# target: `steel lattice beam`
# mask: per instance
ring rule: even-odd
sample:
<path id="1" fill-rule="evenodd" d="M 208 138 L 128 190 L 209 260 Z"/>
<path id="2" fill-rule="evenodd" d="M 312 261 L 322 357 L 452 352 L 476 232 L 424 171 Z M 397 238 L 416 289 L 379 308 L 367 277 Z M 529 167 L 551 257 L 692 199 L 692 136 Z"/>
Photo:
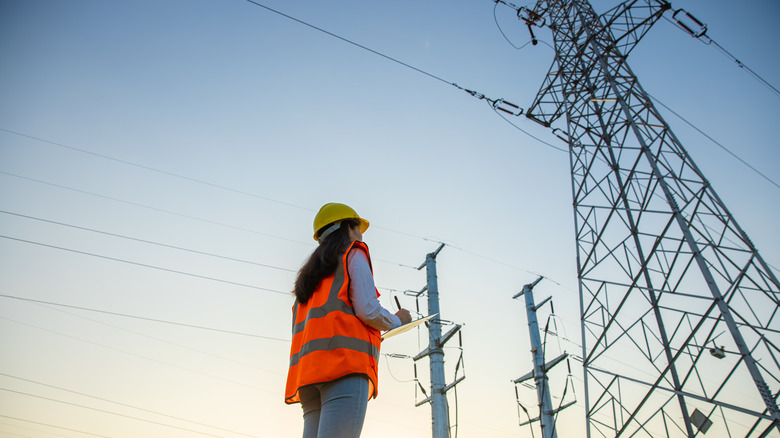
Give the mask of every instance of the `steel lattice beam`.
<path id="1" fill-rule="evenodd" d="M 626 56 L 670 5 L 664 1 L 627 1 L 599 17 L 585 0 L 541 0 L 533 11 L 544 16 L 555 40 L 556 58 L 527 116 L 547 127 L 565 115 L 569 144 L 579 279 L 588 436 L 694 436 L 711 420 L 715 436 L 759 436 L 780 432 L 780 412 L 776 402 L 780 389 L 780 283 L 651 102 L 626 62 Z"/>

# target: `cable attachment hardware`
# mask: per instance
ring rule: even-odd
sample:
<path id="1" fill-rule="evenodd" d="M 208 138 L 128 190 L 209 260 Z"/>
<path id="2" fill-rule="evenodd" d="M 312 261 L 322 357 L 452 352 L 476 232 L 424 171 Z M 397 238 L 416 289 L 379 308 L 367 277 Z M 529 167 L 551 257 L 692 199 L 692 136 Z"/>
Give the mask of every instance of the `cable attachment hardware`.
<path id="1" fill-rule="evenodd" d="M 519 11 L 523 7 L 519 7 L 509 2 L 502 0 L 492 0 L 497 4 L 502 4 L 512 9 Z"/>
<path id="2" fill-rule="evenodd" d="M 534 10 L 529 9 L 525 7 L 522 7 L 517 10 L 517 18 L 525 22 L 529 31 L 531 38 L 532 45 L 537 45 L 538 41 L 533 31 L 532 26 L 544 27 L 545 21 L 542 16 Z"/>
<path id="3" fill-rule="evenodd" d="M 568 134 L 558 128 L 554 128 L 552 131 L 553 135 L 554 135 L 568 144 L 570 142 L 570 138 Z"/>
<path id="4" fill-rule="evenodd" d="M 498 99 L 494 101 L 491 101 L 488 99 L 491 103 L 494 109 L 501 111 L 514 116 L 519 116 L 523 114 L 523 109 L 516 105 L 503 99 Z"/>
<path id="5" fill-rule="evenodd" d="M 695 38 L 700 38 L 704 37 L 708 39 L 705 35 L 707 31 L 707 25 L 703 23 L 695 17 L 683 9 L 678 9 L 673 13 L 672 17 L 676 22 L 679 27 Z"/>
<path id="6" fill-rule="evenodd" d="M 515 116 L 519 116 L 523 114 L 524 110 L 518 106 L 501 98 L 497 99 L 491 99 L 479 92 L 472 90 L 466 89 L 454 83 L 452 85 L 464 91 L 475 98 L 489 102 L 494 109 Z"/>
<path id="7" fill-rule="evenodd" d="M 483 99 L 488 100 L 485 95 L 476 91 L 470 90 L 464 88 L 458 87 L 472 96 L 477 98 L 478 99 L 482 100 Z"/>

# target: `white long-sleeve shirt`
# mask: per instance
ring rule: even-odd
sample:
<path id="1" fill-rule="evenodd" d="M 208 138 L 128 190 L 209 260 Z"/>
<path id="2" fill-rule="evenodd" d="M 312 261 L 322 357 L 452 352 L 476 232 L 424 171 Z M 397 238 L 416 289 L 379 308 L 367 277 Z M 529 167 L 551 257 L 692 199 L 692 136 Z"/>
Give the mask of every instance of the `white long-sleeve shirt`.
<path id="1" fill-rule="evenodd" d="M 365 251 L 354 249 L 348 254 L 348 268 L 350 280 L 349 291 L 349 297 L 359 319 L 369 326 L 381 331 L 386 331 L 401 325 L 400 318 L 381 306 L 377 297 L 373 275 Z"/>

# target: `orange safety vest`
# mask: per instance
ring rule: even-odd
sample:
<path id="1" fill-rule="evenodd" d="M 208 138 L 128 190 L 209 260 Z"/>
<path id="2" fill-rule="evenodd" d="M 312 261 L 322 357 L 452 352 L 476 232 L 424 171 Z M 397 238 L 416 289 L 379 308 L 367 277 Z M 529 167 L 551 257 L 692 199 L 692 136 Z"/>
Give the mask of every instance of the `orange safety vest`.
<path id="1" fill-rule="evenodd" d="M 356 315 L 349 296 L 349 279 L 347 260 L 350 249 L 357 248 L 365 252 L 371 266 L 368 248 L 364 243 L 355 241 L 351 244 L 341 256 L 334 274 L 322 280 L 320 284 L 306 304 L 301 304 L 296 301 L 293 307 L 292 340 L 289 367 L 285 393 L 285 403 L 290 404 L 300 402 L 299 389 L 307 385 L 329 382 L 353 374 L 365 374 L 369 381 L 369 399 L 377 396 L 378 364 L 381 339 L 380 332 L 362 322 Z"/>

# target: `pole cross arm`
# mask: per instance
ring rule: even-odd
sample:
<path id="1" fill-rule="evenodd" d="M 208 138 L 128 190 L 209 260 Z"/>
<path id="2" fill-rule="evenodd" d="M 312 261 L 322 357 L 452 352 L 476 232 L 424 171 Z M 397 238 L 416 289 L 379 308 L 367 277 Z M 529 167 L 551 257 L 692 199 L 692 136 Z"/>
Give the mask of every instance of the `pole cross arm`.
<path id="1" fill-rule="evenodd" d="M 552 411 L 551 414 L 556 414 L 564 409 L 565 409 L 577 403 L 575 402 L 577 401 L 572 401 Z M 519 426 L 523 426 L 536 422 L 540 420 L 540 419 L 539 415 L 527 421 L 520 423 Z"/>
<path id="2" fill-rule="evenodd" d="M 523 295 L 527 292 L 531 290 L 544 278 L 543 276 L 539 276 L 534 282 L 524 285 L 523 289 L 511 298 L 515 299 Z"/>
<path id="3" fill-rule="evenodd" d="M 431 398 L 430 396 L 425 399 L 421 401 L 416 403 L 415 406 L 416 407 L 418 407 L 424 404 L 431 402 Z"/>
<path id="4" fill-rule="evenodd" d="M 568 357 L 568 353 L 564 353 L 549 362 L 547 362 L 544 366 L 544 371 L 548 371 Z"/>
<path id="5" fill-rule="evenodd" d="M 544 372 L 548 371 L 568 357 L 568 353 L 564 353 L 559 356 L 544 364 L 543 369 Z M 534 372 L 532 371 L 527 374 L 513 381 L 513 383 L 517 384 L 535 377 Z"/>
<path id="6" fill-rule="evenodd" d="M 536 422 L 540 420 L 540 417 L 537 416 L 525 422 L 520 423 L 519 426 L 523 426 Z"/>
<path id="7" fill-rule="evenodd" d="M 521 383 L 534 377 L 534 375 L 533 371 L 532 371 L 513 381 L 515 384 Z"/>
<path id="8" fill-rule="evenodd" d="M 552 414 L 556 414 L 561 411 L 577 403 L 576 400 L 574 400 L 554 410 L 553 410 Z"/>
<path id="9" fill-rule="evenodd" d="M 458 324 L 457 324 L 439 339 L 439 347 L 443 347 L 445 343 L 451 339 L 461 328 L 462 326 Z"/>
<path id="10" fill-rule="evenodd" d="M 540 302 L 533 307 L 533 310 L 536 311 L 553 298 L 550 296 Z"/>
<path id="11" fill-rule="evenodd" d="M 461 382 L 465 379 L 465 376 L 461 376 L 460 378 L 445 387 L 441 389 L 441 393 L 445 393 L 453 387 Z M 418 407 L 424 404 L 431 402 L 432 398 L 429 396 L 423 400 L 416 403 L 414 407 Z"/>
<path id="12" fill-rule="evenodd" d="M 462 376 L 452 383 L 448 385 L 442 389 L 442 392 L 445 393 L 450 389 L 465 379 L 465 375 L 463 376 Z"/>
<path id="13" fill-rule="evenodd" d="M 427 356 L 431 353 L 431 351 L 430 347 L 426 347 L 423 351 L 419 353 L 414 357 L 413 356 L 413 361 L 417 361 Z"/>
<path id="14" fill-rule="evenodd" d="M 456 325 L 438 340 L 438 346 L 433 350 L 435 351 L 440 350 L 447 341 L 451 338 L 461 329 L 462 325 Z M 417 361 L 431 354 L 432 351 L 430 347 L 426 347 L 424 350 L 413 357 L 413 361 Z"/>

